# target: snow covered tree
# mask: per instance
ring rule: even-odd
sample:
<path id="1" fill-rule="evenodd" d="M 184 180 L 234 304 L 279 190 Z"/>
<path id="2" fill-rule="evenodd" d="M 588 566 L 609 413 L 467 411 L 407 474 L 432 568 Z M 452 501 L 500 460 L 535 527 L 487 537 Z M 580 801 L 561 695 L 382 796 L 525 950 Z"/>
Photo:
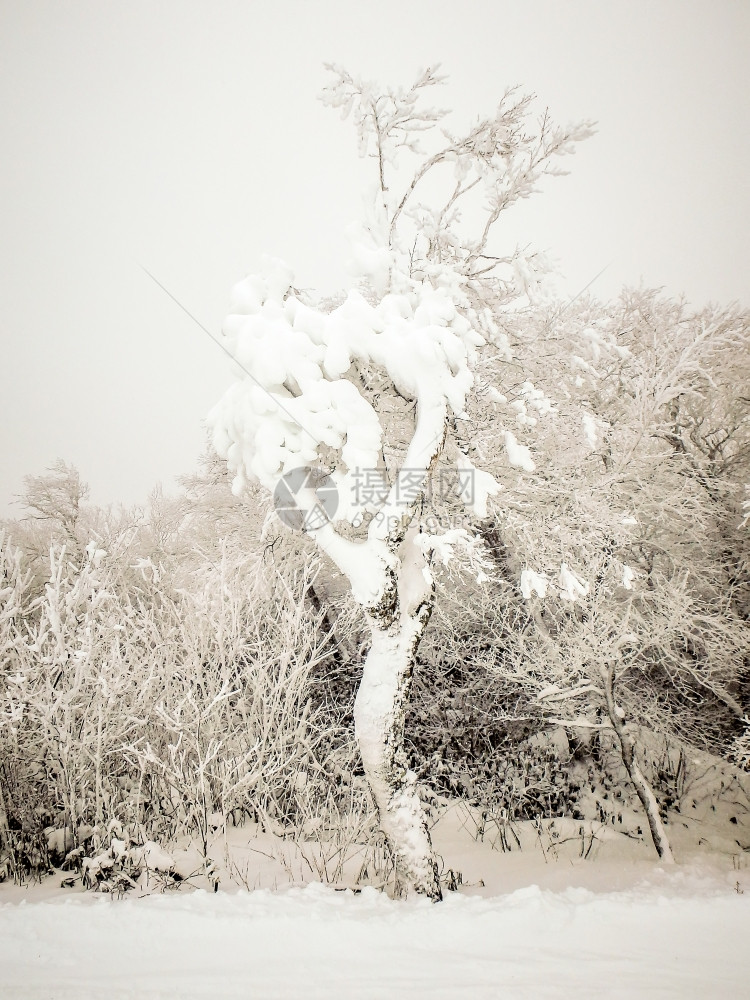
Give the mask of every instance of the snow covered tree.
<path id="1" fill-rule="evenodd" d="M 748 451 L 747 407 L 730 384 L 733 378 L 742 384 L 750 326 L 746 313 L 712 308 L 695 313 L 652 292 L 629 292 L 607 307 L 588 300 L 506 316 L 505 328 L 518 368 L 492 364 L 483 368 L 484 387 L 472 410 L 470 455 L 503 484 L 503 502 L 483 529 L 499 569 L 527 603 L 522 627 L 496 644 L 496 668 L 503 677 L 536 689 L 552 720 L 572 728 L 606 728 L 618 742 L 624 763 L 647 813 L 656 847 L 666 858 L 669 847 L 635 753 L 643 733 L 654 732 L 717 752 L 725 753 L 747 710 L 747 631 L 744 619 L 747 540 L 739 525 Z M 513 475 L 498 457 L 509 443 L 525 459 L 526 476 Z"/>
<path id="2" fill-rule="evenodd" d="M 476 552 L 476 538 L 461 527 L 436 536 L 428 530 L 425 508 L 432 472 L 451 465 L 458 498 L 474 516 L 486 516 L 488 498 L 499 489 L 494 479 L 470 462 L 456 427 L 476 386 L 473 373 L 482 349 L 506 350 L 496 311 L 528 294 L 535 280 L 533 259 L 518 252 L 501 257 L 489 241 L 502 210 L 532 193 L 543 175 L 560 172 L 555 163 L 591 132 L 589 123 L 558 129 L 545 113 L 537 122 L 531 118 L 531 99 L 508 90 L 494 113 L 457 136 L 439 127 L 447 113 L 422 107 L 424 93 L 443 82 L 433 69 L 420 73 L 412 87 L 384 90 L 331 66 L 332 79 L 323 101 L 355 119 L 361 153 L 374 159 L 377 180 L 364 223 L 353 235 L 352 256 L 359 285 L 332 311 L 296 291 L 292 272 L 277 260 L 236 286 L 223 331 L 226 345 L 248 375 L 229 390 L 210 416 L 216 450 L 227 460 L 238 493 L 255 481 L 298 505 L 300 526 L 346 578 L 368 626 L 370 643 L 355 704 L 355 729 L 364 767 L 396 865 L 399 882 L 435 900 L 441 898 L 440 880 L 415 780 L 403 754 L 404 722 L 416 651 L 435 601 L 434 560 L 447 561 L 456 546 Z M 398 155 L 413 159 L 406 173 L 399 170 Z M 465 221 L 458 210 L 466 202 Z"/>
<path id="3" fill-rule="evenodd" d="M 80 540 L 78 536 L 83 506 L 89 494 L 89 486 L 81 481 L 80 474 L 76 468 L 59 459 L 41 475 L 24 477 L 24 492 L 20 500 L 33 518 L 48 523 L 52 536 L 64 538 L 70 551 L 80 552 Z"/>

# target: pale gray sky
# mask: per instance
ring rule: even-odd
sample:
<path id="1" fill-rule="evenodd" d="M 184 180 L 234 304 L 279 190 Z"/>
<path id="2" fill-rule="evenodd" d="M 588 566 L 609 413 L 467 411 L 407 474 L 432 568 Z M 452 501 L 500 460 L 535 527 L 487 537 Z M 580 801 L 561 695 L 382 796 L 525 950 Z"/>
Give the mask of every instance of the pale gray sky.
<path id="1" fill-rule="evenodd" d="M 538 2 L 412 0 L 277 2 L 140 2 L 5 0 L 0 9 L 0 311 L 2 420 L 0 424 L 0 515 L 10 513 L 24 474 L 40 472 L 58 456 L 77 465 L 99 503 L 142 501 L 158 480 L 171 490 L 175 474 L 193 469 L 204 440 L 202 418 L 232 379 L 230 364 L 215 345 L 143 274 L 139 262 L 153 272 L 203 324 L 218 333 L 232 286 L 268 251 L 295 267 L 299 284 L 332 290 L 344 284 L 345 227 L 358 217 L 366 165 L 357 159 L 353 129 L 315 99 L 325 81 L 323 61 L 341 62 L 353 72 L 388 83 L 410 82 L 419 67 L 440 62 L 451 80 L 438 99 L 465 120 L 491 110 L 507 84 L 521 83 L 560 121 L 594 117 L 600 130 L 568 163 L 572 174 L 547 185 L 546 193 L 509 215 L 503 234 L 509 246 L 530 241 L 554 254 L 564 270 L 563 290 L 573 294 L 608 264 L 593 290 L 603 297 L 642 280 L 696 302 L 748 302 L 750 129 L 750 5 L 746 1 Z"/>

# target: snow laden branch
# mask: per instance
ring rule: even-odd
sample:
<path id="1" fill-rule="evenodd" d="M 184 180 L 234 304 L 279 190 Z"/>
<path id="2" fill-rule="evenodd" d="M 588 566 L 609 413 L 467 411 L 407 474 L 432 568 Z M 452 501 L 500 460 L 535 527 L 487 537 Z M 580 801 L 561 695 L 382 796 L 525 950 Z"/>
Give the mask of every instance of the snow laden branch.
<path id="1" fill-rule="evenodd" d="M 377 158 L 380 190 L 387 191 L 385 176 L 386 164 L 392 162 L 398 149 L 405 148 L 414 153 L 421 153 L 420 134 L 430 129 L 449 112 L 442 110 L 418 108 L 418 104 L 423 90 L 442 84 L 447 78 L 437 74 L 439 65 L 420 72 L 410 88 L 389 88 L 384 92 L 376 85 L 351 76 L 343 67 L 333 64 L 325 64 L 325 68 L 333 74 L 334 78 L 321 94 L 322 102 L 334 108 L 340 108 L 342 119 L 352 116 L 357 132 L 360 155 Z"/>
<path id="2" fill-rule="evenodd" d="M 315 531 L 315 541 L 349 579 L 356 599 L 366 608 L 377 608 L 387 577 L 395 571 L 394 558 L 427 486 L 427 479 L 444 447 L 449 413 L 462 413 L 472 383 L 471 366 L 481 339 L 445 292 L 417 282 L 410 293 L 384 296 L 374 307 L 357 291 L 350 292 L 344 304 L 327 314 L 304 303 L 292 291 L 292 273 L 277 261 L 268 261 L 264 274 L 247 279 L 233 289 L 233 310 L 223 330 L 229 349 L 252 377 L 232 387 L 210 416 L 216 449 L 225 457 L 235 478 L 233 488 L 239 494 L 250 482 L 259 482 L 272 493 L 281 478 L 294 470 L 316 464 L 324 465 L 337 491 L 336 520 L 355 527 L 367 524 L 366 537 L 357 540 L 329 523 Z M 400 470 L 390 483 L 382 451 L 391 429 L 364 389 L 358 374 L 369 367 L 380 371 L 397 395 L 414 406 L 413 428 Z M 488 493 L 493 483 L 487 478 L 485 488 Z M 368 477 L 377 487 L 368 490 Z"/>
<path id="3" fill-rule="evenodd" d="M 488 246 L 492 232 L 503 211 L 535 193 L 543 177 L 562 174 L 560 159 L 573 153 L 577 143 L 593 135 L 594 124 L 588 120 L 563 127 L 553 122 L 548 111 L 534 117 L 534 96 L 520 93 L 517 87 L 507 89 L 492 115 L 478 119 L 468 129 L 455 133 L 438 126 L 448 115 L 447 111 L 422 107 L 421 100 L 428 90 L 445 82 L 435 66 L 420 73 L 410 88 L 378 92 L 373 84 L 353 76 L 337 65 L 327 65 L 332 78 L 320 97 L 325 104 L 341 110 L 343 118 L 351 116 L 356 126 L 361 156 L 376 157 L 378 164 L 382 236 L 390 254 L 407 258 L 410 274 L 446 277 L 450 272 L 469 297 L 505 286 L 505 298 L 513 298 L 519 286 L 534 282 L 533 272 L 542 261 L 538 254 L 526 257 L 517 250 L 502 256 Z M 402 150 L 418 160 L 410 169 L 400 170 Z M 430 204 L 415 200 L 420 192 L 430 192 Z M 514 279 L 501 278 L 502 269 L 509 269 Z"/>

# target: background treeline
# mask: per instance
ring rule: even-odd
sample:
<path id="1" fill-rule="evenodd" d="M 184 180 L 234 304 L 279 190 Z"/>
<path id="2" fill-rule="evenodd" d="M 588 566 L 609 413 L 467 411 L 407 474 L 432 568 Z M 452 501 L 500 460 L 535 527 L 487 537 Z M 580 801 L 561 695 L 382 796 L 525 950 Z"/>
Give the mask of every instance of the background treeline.
<path id="1" fill-rule="evenodd" d="M 419 652 L 407 734 L 412 766 L 437 800 L 458 796 L 506 821 L 554 815 L 601 818 L 606 808 L 594 792 L 619 779 L 610 763 L 620 719 L 666 808 L 682 748 L 701 748 L 746 768 L 750 765 L 748 609 L 750 441 L 748 316 L 734 309 L 694 311 L 643 290 L 606 307 L 590 300 L 520 310 L 498 320 L 498 338 L 483 360 L 476 408 L 455 426 L 466 457 L 504 485 L 488 516 L 470 525 L 482 543 L 441 567 L 437 607 Z M 44 845 L 43 829 L 93 827 L 103 842 L 114 828 L 163 842 L 187 831 L 206 849 L 212 830 L 250 818 L 273 832 L 298 831 L 302 837 L 342 823 L 366 838 L 374 831 L 372 808 L 352 741 L 352 704 L 365 645 L 363 623 L 332 568 L 280 523 L 259 492 L 234 498 L 223 464 L 209 453 L 175 498 L 156 492 L 142 509 L 105 510 L 92 505 L 78 471 L 62 462 L 26 482 L 19 519 L 5 524 L 0 535 L 0 847 L 23 838 Z M 450 529 L 462 523 L 449 495 L 435 491 L 435 520 Z M 528 469 L 522 473 L 507 462 L 509 432 L 512 446 L 528 448 Z M 668 748 L 660 758 L 655 736 Z"/>

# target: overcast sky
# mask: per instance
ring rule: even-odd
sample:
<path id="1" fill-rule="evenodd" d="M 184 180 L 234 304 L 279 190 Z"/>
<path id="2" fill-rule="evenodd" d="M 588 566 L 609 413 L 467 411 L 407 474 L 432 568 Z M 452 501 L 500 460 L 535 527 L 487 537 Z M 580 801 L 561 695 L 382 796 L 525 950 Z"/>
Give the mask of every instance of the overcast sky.
<path id="1" fill-rule="evenodd" d="M 710 300 L 748 304 L 750 128 L 750 4 L 745 0 L 717 2 L 561 2 L 404 0 L 285 2 L 161 0 L 157 3 L 7 0 L 0 5 L 0 338 L 0 515 L 11 513 L 25 473 L 39 473 L 58 456 L 77 465 L 99 503 L 142 502 L 158 480 L 170 492 L 175 474 L 192 471 L 204 442 L 203 418 L 233 377 L 229 361 L 213 343 L 143 272 L 145 266 L 210 330 L 219 333 L 231 285 L 255 267 L 264 251 L 283 258 L 295 269 L 299 285 L 334 291 L 345 283 L 346 227 L 359 216 L 367 165 L 357 158 L 353 128 L 315 99 L 325 82 L 324 61 L 338 62 L 359 75 L 393 84 L 410 82 L 418 68 L 440 62 L 451 79 L 438 98 L 464 122 L 492 110 L 506 85 L 520 83 L 559 121 L 596 118 L 599 132 L 568 163 L 571 175 L 546 184 L 545 194 L 510 214 L 501 235 L 511 249 L 520 241 L 551 251 L 562 267 L 560 291 L 572 296 L 606 266 L 591 291 L 613 297 L 624 283 L 661 286 L 700 305 Z"/>

